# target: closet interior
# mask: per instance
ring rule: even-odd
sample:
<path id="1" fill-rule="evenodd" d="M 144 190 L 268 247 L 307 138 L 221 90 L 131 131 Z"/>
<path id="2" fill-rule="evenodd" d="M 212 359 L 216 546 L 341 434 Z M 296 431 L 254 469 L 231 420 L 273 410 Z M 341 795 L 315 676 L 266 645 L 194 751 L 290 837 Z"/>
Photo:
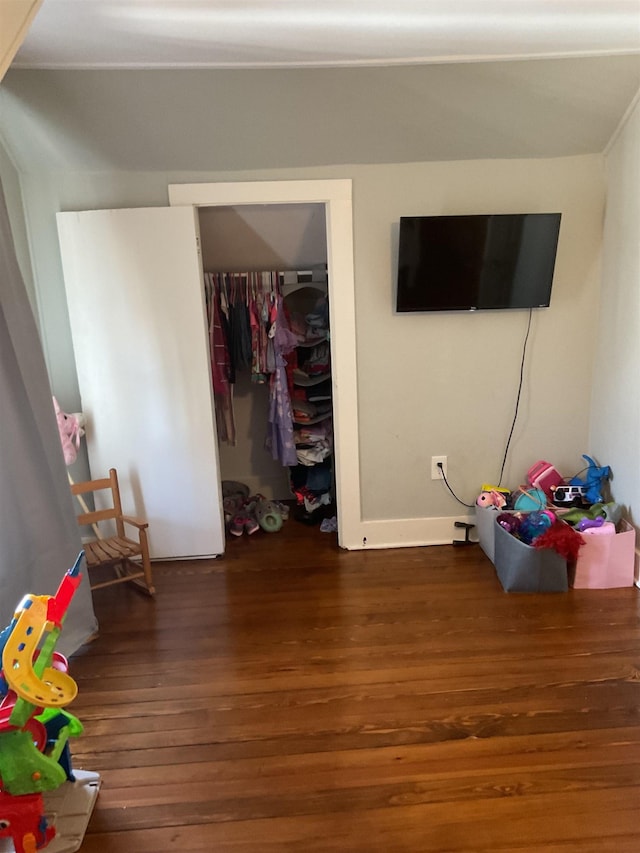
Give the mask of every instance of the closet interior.
<path id="1" fill-rule="evenodd" d="M 279 204 L 202 207 L 198 212 L 218 438 L 220 476 L 222 483 L 244 483 L 250 495 L 290 505 L 292 518 L 310 525 L 335 517 L 331 377 L 325 206 L 321 204 Z"/>

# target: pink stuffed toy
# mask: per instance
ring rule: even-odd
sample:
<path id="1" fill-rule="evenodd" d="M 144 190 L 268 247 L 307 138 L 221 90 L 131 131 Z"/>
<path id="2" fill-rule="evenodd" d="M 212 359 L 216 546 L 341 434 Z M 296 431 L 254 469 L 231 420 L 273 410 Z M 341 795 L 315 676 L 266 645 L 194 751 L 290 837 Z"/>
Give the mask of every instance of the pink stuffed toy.
<path id="1" fill-rule="evenodd" d="M 487 507 L 494 506 L 499 509 L 504 507 L 507 502 L 505 496 L 496 490 L 487 490 L 481 492 L 476 501 L 476 505 L 483 507 Z"/>
<path id="2" fill-rule="evenodd" d="M 76 459 L 78 450 L 80 446 L 80 439 L 84 434 L 84 430 L 81 423 L 84 419 L 81 414 L 67 414 L 62 411 L 55 397 L 52 397 L 65 461 L 67 466 L 71 465 Z"/>

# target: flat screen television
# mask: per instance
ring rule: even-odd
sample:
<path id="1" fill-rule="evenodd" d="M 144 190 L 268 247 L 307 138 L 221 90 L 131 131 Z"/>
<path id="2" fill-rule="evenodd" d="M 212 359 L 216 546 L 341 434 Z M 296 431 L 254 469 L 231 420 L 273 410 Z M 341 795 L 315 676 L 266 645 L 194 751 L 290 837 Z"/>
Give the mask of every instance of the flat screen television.
<path id="1" fill-rule="evenodd" d="M 523 309 L 549 307 L 561 217 L 560 213 L 514 214 L 427 216 L 401 217 L 400 222 L 396 301 L 396 312 L 467 311 L 490 309 Z"/>

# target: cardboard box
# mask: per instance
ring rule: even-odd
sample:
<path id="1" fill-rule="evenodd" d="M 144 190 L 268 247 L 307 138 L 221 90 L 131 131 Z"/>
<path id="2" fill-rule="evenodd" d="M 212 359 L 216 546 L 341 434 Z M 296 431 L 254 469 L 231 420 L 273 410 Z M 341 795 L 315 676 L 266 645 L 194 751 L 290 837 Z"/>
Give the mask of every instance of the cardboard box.
<path id="1" fill-rule="evenodd" d="M 509 533 L 495 521 L 495 515 L 494 520 L 494 563 L 497 575 L 505 591 L 510 592 L 566 592 L 568 588 L 568 574 L 566 560 L 553 550 L 547 549 L 537 549 L 524 543 Z"/>
<path id="2" fill-rule="evenodd" d="M 575 567 L 574 588 L 587 588 L 600 589 L 630 586 L 634 585 L 634 563 L 636 538 L 635 529 L 623 519 L 618 525 L 617 532 L 608 534 L 601 532 L 602 528 L 591 528 L 582 533 L 585 543 L 580 549 Z"/>

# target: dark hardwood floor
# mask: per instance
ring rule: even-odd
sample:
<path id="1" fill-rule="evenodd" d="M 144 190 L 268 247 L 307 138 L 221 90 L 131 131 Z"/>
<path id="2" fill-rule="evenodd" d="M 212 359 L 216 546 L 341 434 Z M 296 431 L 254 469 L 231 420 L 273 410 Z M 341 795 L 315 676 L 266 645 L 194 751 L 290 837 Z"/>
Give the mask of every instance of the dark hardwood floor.
<path id="1" fill-rule="evenodd" d="M 85 724 L 85 734 L 72 744 L 75 766 L 101 772 L 102 788 L 82 849 L 83 853 L 346 851 L 380 852 L 481 851 L 584 853 L 622 853 L 640 850 L 640 639 L 639 592 L 636 588 L 540 595 L 505 595 L 488 560 L 478 548 L 435 547 L 362 552 L 339 551 L 334 536 L 289 520 L 282 532 L 231 540 L 221 561 L 155 563 L 156 602 L 120 585 L 94 593 L 101 629 L 99 638 L 74 657 L 70 666 L 81 692 L 71 708 Z"/>

